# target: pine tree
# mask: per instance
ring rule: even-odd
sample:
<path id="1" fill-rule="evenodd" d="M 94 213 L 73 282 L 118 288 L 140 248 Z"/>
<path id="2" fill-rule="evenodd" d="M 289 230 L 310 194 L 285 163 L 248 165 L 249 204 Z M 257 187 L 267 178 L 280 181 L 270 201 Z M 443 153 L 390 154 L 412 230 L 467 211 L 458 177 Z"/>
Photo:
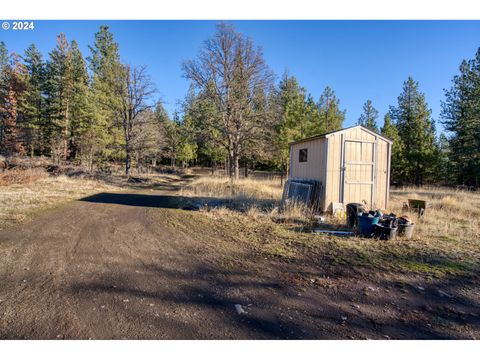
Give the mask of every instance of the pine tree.
<path id="1" fill-rule="evenodd" d="M 0 94 L 3 96 L 0 100 L 0 107 L 3 104 L 4 98 L 8 92 L 7 87 L 7 76 L 6 68 L 8 64 L 8 51 L 5 44 L 2 40 L 0 43 Z M 0 111 L 0 144 L 4 143 L 3 142 L 4 126 L 4 122 L 6 117 L 6 113 Z M 0 153 L 2 150 L 0 148 Z"/>
<path id="2" fill-rule="evenodd" d="M 4 67 L 8 65 L 8 60 L 9 56 L 8 55 L 8 51 L 6 45 L 3 41 L 0 41 L 0 69 L 1 71 Z"/>
<path id="3" fill-rule="evenodd" d="M 435 129 L 434 122 L 431 118 L 431 112 L 426 102 L 424 94 L 420 92 L 418 83 L 410 77 L 403 83 L 403 91 L 398 98 L 398 103 L 397 107 L 391 107 L 389 113 L 396 125 L 400 136 L 405 146 L 404 155 L 406 161 L 404 182 L 413 181 L 418 186 L 422 186 L 424 182 L 431 179 L 431 171 L 436 165 L 437 145 L 435 139 Z"/>
<path id="4" fill-rule="evenodd" d="M 179 134 L 180 140 L 177 158 L 182 164 L 182 168 L 186 168 L 190 162 L 196 160 L 197 156 L 197 145 L 195 141 L 195 132 L 194 125 L 192 121 L 192 117 L 187 113 L 183 118 L 180 124 L 179 129 Z"/>
<path id="5" fill-rule="evenodd" d="M 42 131 L 44 127 L 45 111 L 45 99 L 43 95 L 45 88 L 45 64 L 42 59 L 42 55 L 33 43 L 26 49 L 24 56 L 24 61 L 28 74 L 28 78 L 25 96 L 25 101 L 23 105 L 23 111 L 25 115 L 27 127 L 27 146 L 32 157 L 37 150 L 39 154 L 44 151 Z"/>
<path id="6" fill-rule="evenodd" d="M 441 133 L 438 140 L 438 149 L 439 153 L 438 162 L 438 169 L 435 171 L 439 181 L 440 181 L 445 185 L 450 185 L 456 183 L 456 176 L 455 169 L 451 160 L 451 148 L 450 141 L 444 133 Z"/>
<path id="7" fill-rule="evenodd" d="M 180 150 L 181 142 L 181 124 L 180 119 L 177 112 L 175 112 L 171 120 L 167 117 L 162 118 L 164 122 L 165 136 L 165 155 L 170 159 L 170 163 L 172 167 L 176 167 L 176 163 L 178 154 Z M 162 110 L 157 106 L 157 112 Z"/>
<path id="8" fill-rule="evenodd" d="M 378 117 L 378 111 L 373 107 L 372 102 L 371 100 L 367 100 L 365 104 L 363 106 L 363 113 L 361 114 L 357 124 L 365 127 L 375 132 L 378 132 L 378 128 L 376 120 Z"/>
<path id="9" fill-rule="evenodd" d="M 70 156 L 69 142 L 71 135 L 71 103 L 73 95 L 73 88 L 72 55 L 69 44 L 64 33 L 57 36 L 57 46 L 49 53 L 50 57 L 47 66 L 47 83 L 46 87 L 47 91 L 48 116 L 49 120 L 48 125 L 48 137 L 50 141 L 52 157 L 57 161 L 61 159 L 66 160 Z"/>
<path id="10" fill-rule="evenodd" d="M 397 128 L 393 122 L 389 114 L 384 115 L 384 124 L 381 130 L 381 134 L 387 138 L 393 141 L 391 157 L 391 177 L 390 182 L 396 184 L 401 183 L 406 178 L 405 171 L 405 155 L 404 157 L 405 146 L 400 136 Z"/>
<path id="11" fill-rule="evenodd" d="M 480 186 L 480 48 L 479 48 L 474 59 L 468 61 L 464 60 L 460 66 L 460 74 L 455 76 L 452 81 L 452 87 L 445 91 L 446 100 L 442 104 L 442 119 L 447 131 L 451 134 L 449 141 L 450 147 L 450 162 L 455 174 L 458 183 L 477 187 Z"/>
<path id="12" fill-rule="evenodd" d="M 20 56 L 14 53 L 10 57 L 9 62 L 3 66 L 1 77 L 2 77 L 2 85 L 0 88 L 0 112 L 2 120 L 2 133 L 0 145 L 0 153 L 8 156 L 15 155 L 23 155 L 25 152 L 22 136 L 24 135 L 23 127 L 24 125 L 23 121 L 24 117 L 21 111 L 26 88 L 27 76 L 27 70 L 20 60 Z"/>
<path id="13" fill-rule="evenodd" d="M 281 168 L 282 174 L 286 173 L 289 159 L 289 155 L 290 143 L 307 137 L 321 134 L 330 131 L 341 129 L 346 112 L 339 109 L 339 101 L 330 87 L 326 87 L 317 104 L 311 95 L 306 93 L 305 89 L 301 87 L 295 77 L 284 74 L 277 91 L 275 105 L 275 111 L 277 119 L 273 139 L 274 162 Z"/>
<path id="14" fill-rule="evenodd" d="M 319 103 L 315 103 L 315 101 L 312 95 L 308 94 L 305 101 L 304 108 L 304 114 L 305 120 L 301 122 L 301 134 L 300 139 L 321 134 L 327 132 L 326 127 L 325 119 L 321 115 L 322 109 L 321 111 Z"/>
<path id="15" fill-rule="evenodd" d="M 320 122 L 317 126 L 316 132 L 319 133 L 334 131 L 342 128 L 343 122 L 345 118 L 345 110 L 340 110 L 339 105 L 339 101 L 336 96 L 333 90 L 328 86 L 327 86 L 320 97 L 319 101 L 317 105 L 318 110 L 319 114 Z"/>
<path id="16" fill-rule="evenodd" d="M 171 167 L 176 167 L 177 161 L 181 162 L 182 168 L 185 168 L 191 161 L 196 159 L 197 155 L 197 144 L 195 141 L 195 136 L 198 129 L 195 129 L 192 117 L 187 112 L 182 119 L 180 118 L 179 113 L 175 112 L 171 121 L 168 117 L 164 115 L 162 116 L 165 135 L 165 154 L 170 160 Z M 161 105 L 157 105 L 156 111 L 160 114 L 164 113 L 164 109 Z"/>
<path id="17" fill-rule="evenodd" d="M 191 124 L 189 127 L 190 128 L 192 140 L 195 144 L 196 154 L 192 157 L 200 161 L 212 168 L 213 173 L 216 166 L 225 159 L 226 154 L 224 149 L 225 145 L 222 141 L 221 133 L 215 128 L 210 125 L 216 122 L 219 115 L 215 105 L 211 98 L 207 92 L 201 92 L 196 94 L 193 86 L 191 86 L 184 102 L 183 107 L 184 117 L 188 116 Z"/>
<path id="18" fill-rule="evenodd" d="M 273 142 L 272 150 L 274 155 L 274 160 L 281 170 L 283 175 L 287 173 L 289 160 L 290 143 L 308 136 L 311 132 L 310 128 L 313 127 L 312 120 L 312 112 L 306 109 L 316 111 L 316 106 L 312 98 L 309 96 L 310 104 L 309 108 L 306 102 L 306 90 L 300 86 L 296 78 L 285 73 L 278 87 L 275 104 L 276 108 L 277 123 L 274 129 Z"/>
<path id="19" fill-rule="evenodd" d="M 224 162 L 227 156 L 226 148 L 223 143 L 223 137 L 221 131 L 218 129 L 208 125 L 212 123 L 212 119 L 218 119 L 219 115 L 218 111 L 211 98 L 208 97 L 208 94 L 201 94 L 197 103 L 198 110 L 196 113 L 194 118 L 196 122 L 198 131 L 197 134 L 199 155 L 205 156 L 209 163 L 212 169 L 212 173 L 214 173 L 216 166 Z"/>
<path id="20" fill-rule="evenodd" d="M 120 107 L 118 93 L 118 89 L 122 87 L 124 69 L 120 61 L 119 48 L 118 43 L 116 43 L 108 26 L 101 26 L 99 30 L 95 35 L 95 40 L 94 45 L 89 47 L 91 53 L 87 60 L 93 74 L 92 85 L 93 95 L 95 108 L 94 111 L 95 117 L 94 122 L 98 130 L 97 137 L 105 143 L 102 147 L 103 156 L 109 158 L 118 159 L 125 156 L 124 148 L 125 144 L 122 128 L 121 121 L 114 109 Z"/>
<path id="21" fill-rule="evenodd" d="M 71 134 L 70 141 L 70 154 L 72 158 L 79 158 L 88 169 L 92 170 L 95 154 L 104 146 L 104 135 L 102 133 L 104 129 L 98 128 L 98 124 L 95 123 L 95 109 L 93 95 L 90 86 L 90 82 L 86 63 L 76 41 L 72 41 L 70 47 L 70 53 L 72 84 L 73 91 L 70 103 Z"/>

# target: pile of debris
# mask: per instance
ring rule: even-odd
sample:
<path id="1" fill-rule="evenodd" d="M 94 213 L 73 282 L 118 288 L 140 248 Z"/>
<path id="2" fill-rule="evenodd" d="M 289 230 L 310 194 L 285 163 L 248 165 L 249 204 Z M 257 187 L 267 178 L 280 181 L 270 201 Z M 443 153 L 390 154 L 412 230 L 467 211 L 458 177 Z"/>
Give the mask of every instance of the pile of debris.
<path id="1" fill-rule="evenodd" d="M 373 210 L 368 211 L 360 204 L 347 204 L 347 226 L 353 227 L 358 235 L 365 237 L 373 237 L 382 240 L 395 240 L 397 235 L 409 239 L 412 237 L 415 224 L 412 221 L 406 214 L 398 217 L 394 213 L 384 214 L 379 210 L 371 211 Z"/>
<path id="2" fill-rule="evenodd" d="M 401 216 L 402 217 L 398 217 L 392 213 L 388 215 L 384 215 L 376 226 L 374 237 L 376 237 L 382 240 L 395 240 L 397 236 L 402 237 L 406 239 L 410 239 L 413 234 L 413 230 L 415 225 L 406 214 Z"/>

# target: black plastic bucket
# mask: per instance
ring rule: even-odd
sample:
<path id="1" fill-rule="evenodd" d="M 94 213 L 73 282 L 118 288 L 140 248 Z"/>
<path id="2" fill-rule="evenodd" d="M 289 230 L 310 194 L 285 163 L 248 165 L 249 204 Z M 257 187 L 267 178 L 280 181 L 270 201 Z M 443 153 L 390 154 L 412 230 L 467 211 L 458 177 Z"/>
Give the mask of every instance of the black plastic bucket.
<path id="1" fill-rule="evenodd" d="M 388 227 L 378 224 L 375 227 L 375 232 L 374 237 L 380 240 L 395 240 L 396 238 L 398 228 L 396 227 Z"/>
<path id="2" fill-rule="evenodd" d="M 413 223 L 409 223 L 411 224 L 398 224 L 398 236 L 400 236 L 407 239 L 411 239 L 413 235 L 413 232 L 415 224 Z"/>
<path id="3" fill-rule="evenodd" d="M 366 211 L 363 204 L 359 203 L 349 203 L 346 205 L 347 225 L 349 227 L 358 227 L 358 225 L 357 216 Z"/>

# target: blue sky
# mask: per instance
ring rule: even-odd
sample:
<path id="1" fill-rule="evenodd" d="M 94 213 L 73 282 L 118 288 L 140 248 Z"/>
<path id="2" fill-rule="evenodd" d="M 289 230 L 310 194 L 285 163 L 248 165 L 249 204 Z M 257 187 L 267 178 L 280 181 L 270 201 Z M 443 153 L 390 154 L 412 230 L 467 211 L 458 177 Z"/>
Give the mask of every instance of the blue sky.
<path id="1" fill-rule="evenodd" d="M 285 70 L 296 76 L 301 83 L 317 100 L 325 86 L 329 85 L 335 90 L 342 108 L 347 110 L 345 126 L 353 125 L 360 115 L 363 103 L 369 98 L 380 114 L 379 124 L 383 124 L 383 116 L 391 105 L 395 105 L 404 80 L 410 75 L 420 83 L 435 120 L 439 119 L 441 101 L 444 97 L 443 89 L 449 87 L 462 59 L 471 59 L 480 45 L 480 21 L 360 21 L 232 21 L 237 30 L 252 38 L 255 44 L 262 47 L 266 61 L 279 78 Z M 35 43 L 45 56 L 55 45 L 56 35 L 63 31 L 69 40 L 77 40 L 85 56 L 89 55 L 88 46 L 93 43 L 94 34 L 102 24 L 108 25 L 120 47 L 122 60 L 129 63 L 147 65 L 168 111 L 172 113 L 188 90 L 188 82 L 182 76 L 181 61 L 195 57 L 204 40 L 215 32 L 216 21 L 70 21 L 35 21 L 35 29 L 26 31 L 0 30 L 0 39 L 6 43 L 10 51 L 22 53 L 31 42 Z"/>

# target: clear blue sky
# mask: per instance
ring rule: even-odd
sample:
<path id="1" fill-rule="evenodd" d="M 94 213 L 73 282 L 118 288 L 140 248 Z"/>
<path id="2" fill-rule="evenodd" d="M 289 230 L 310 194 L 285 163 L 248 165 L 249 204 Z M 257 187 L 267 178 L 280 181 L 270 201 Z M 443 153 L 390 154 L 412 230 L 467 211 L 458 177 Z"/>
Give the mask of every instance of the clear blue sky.
<path id="1" fill-rule="evenodd" d="M 279 78 L 285 70 L 298 78 L 301 85 L 317 99 L 326 85 L 332 86 L 340 100 L 341 107 L 347 110 L 345 126 L 353 125 L 360 116 L 362 105 L 368 98 L 380 112 L 379 124 L 383 124 L 383 116 L 390 105 L 395 105 L 404 80 L 410 75 L 418 81 L 436 120 L 439 119 L 441 101 L 444 97 L 443 89 L 449 87 L 462 59 L 471 59 L 480 45 L 480 21 L 232 21 L 237 30 L 252 38 L 255 44 L 262 47 L 266 61 Z M 6 43 L 10 51 L 22 53 L 31 42 L 35 43 L 45 56 L 54 47 L 57 33 L 64 32 L 69 40 L 77 40 L 85 56 L 89 55 L 88 46 L 93 43 L 94 34 L 102 23 L 108 25 L 120 47 L 122 60 L 129 63 L 147 65 L 168 111 L 172 113 L 188 90 L 188 82 L 182 77 L 181 64 L 183 60 L 195 57 L 204 40 L 214 33 L 216 21 L 36 21 L 34 31 L 0 30 L 0 39 Z"/>

